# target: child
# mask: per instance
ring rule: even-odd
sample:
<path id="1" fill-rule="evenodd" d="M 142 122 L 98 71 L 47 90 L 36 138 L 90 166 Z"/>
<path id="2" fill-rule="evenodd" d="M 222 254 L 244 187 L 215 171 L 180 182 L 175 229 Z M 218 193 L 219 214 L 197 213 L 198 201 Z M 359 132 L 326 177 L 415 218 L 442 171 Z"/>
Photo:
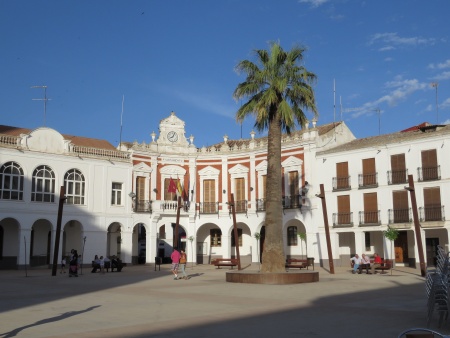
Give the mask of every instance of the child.
<path id="1" fill-rule="evenodd" d="M 65 273 L 66 273 L 65 268 L 66 262 L 66 258 L 67 257 L 63 256 L 61 262 L 61 269 L 60 274 Z"/>

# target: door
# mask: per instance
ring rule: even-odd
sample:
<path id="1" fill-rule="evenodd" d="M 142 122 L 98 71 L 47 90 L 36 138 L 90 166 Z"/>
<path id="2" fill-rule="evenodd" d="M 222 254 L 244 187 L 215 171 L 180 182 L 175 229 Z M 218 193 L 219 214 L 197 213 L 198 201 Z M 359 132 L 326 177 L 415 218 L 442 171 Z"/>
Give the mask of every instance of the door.
<path id="1" fill-rule="evenodd" d="M 436 266 L 437 264 L 437 247 L 439 244 L 439 238 L 426 238 L 426 244 L 427 266 Z"/>
<path id="2" fill-rule="evenodd" d="M 400 231 L 398 236 L 396 240 L 394 242 L 395 262 L 398 263 L 408 263 L 409 261 L 408 253 L 407 232 L 405 231 Z"/>

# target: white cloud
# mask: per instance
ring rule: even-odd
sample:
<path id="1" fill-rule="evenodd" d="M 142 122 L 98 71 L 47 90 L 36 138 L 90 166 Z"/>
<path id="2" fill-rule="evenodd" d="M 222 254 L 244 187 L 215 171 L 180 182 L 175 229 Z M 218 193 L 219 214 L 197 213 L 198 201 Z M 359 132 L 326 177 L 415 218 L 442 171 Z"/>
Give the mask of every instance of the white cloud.
<path id="1" fill-rule="evenodd" d="M 385 44 L 389 46 L 406 46 L 431 45 L 435 43 L 437 39 L 433 38 L 411 37 L 401 37 L 396 33 L 378 33 L 371 36 L 369 43 L 369 45 L 380 43 Z"/>
<path id="2" fill-rule="evenodd" d="M 384 46 L 386 47 L 382 47 L 377 50 L 380 51 L 380 52 L 393 50 L 396 48 L 392 46 Z"/>
<path id="3" fill-rule="evenodd" d="M 439 106 L 439 108 L 444 109 L 446 109 L 450 108 L 450 98 L 448 98 L 442 102 Z"/>
<path id="4" fill-rule="evenodd" d="M 386 62 L 390 62 L 393 61 L 393 58 L 391 57 L 387 57 L 383 60 Z"/>
<path id="5" fill-rule="evenodd" d="M 428 68 L 433 69 L 441 69 L 450 68 L 450 59 L 449 59 L 445 61 L 446 62 L 436 64 L 432 63 L 428 65 Z"/>
<path id="6" fill-rule="evenodd" d="M 299 0 L 299 3 L 304 3 L 311 4 L 309 5 L 313 8 L 316 8 L 322 5 L 327 2 L 329 1 L 327 0 Z"/>
<path id="7" fill-rule="evenodd" d="M 445 71 L 447 72 L 444 72 L 433 77 L 434 80 L 446 80 L 450 79 L 450 71 Z"/>

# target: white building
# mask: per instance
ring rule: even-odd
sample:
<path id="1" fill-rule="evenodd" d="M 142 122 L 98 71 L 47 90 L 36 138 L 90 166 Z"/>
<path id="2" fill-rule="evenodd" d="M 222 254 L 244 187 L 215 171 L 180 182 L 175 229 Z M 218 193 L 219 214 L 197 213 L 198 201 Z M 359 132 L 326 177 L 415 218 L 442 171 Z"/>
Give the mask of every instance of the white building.
<path id="1" fill-rule="evenodd" d="M 155 257 L 169 257 L 174 246 L 187 248 L 188 260 L 201 264 L 209 263 L 214 257 L 232 257 L 236 255 L 236 243 L 232 235 L 233 221 L 229 203 L 234 196 L 240 256 L 243 263 L 257 262 L 264 247 L 264 215 L 267 142 L 265 138 L 238 140 L 229 140 L 225 135 L 222 142 L 210 147 L 196 148 L 193 135 L 186 139 L 185 123 L 173 113 L 161 121 L 158 134 L 153 133 L 149 143 L 122 143 L 118 150 L 106 141 L 63 135 L 49 128 L 29 130 L 0 125 L 0 268 L 10 268 L 51 264 L 53 256 L 60 186 L 65 186 L 67 199 L 64 205 L 59 253 L 67 254 L 72 248 L 84 253 L 84 263 L 89 265 L 94 255 L 119 255 L 125 263 L 154 262 Z M 290 257 L 313 256 L 316 263 L 326 263 L 328 259 L 321 200 L 315 196 L 319 191 L 319 185 L 324 183 L 335 264 L 347 266 L 351 254 L 365 252 L 371 254 L 376 251 L 388 258 L 392 255 L 383 234 L 388 225 L 400 229 L 400 237 L 396 244 L 399 263 L 418 264 L 411 207 L 406 195 L 407 175 L 413 173 L 422 227 L 421 236 L 426 244 L 428 263 L 432 263 L 434 246 L 448 244 L 448 229 L 443 202 L 448 191 L 449 166 L 445 164 L 446 143 L 450 147 L 450 127 L 425 127 L 413 131 L 357 140 L 343 122 L 317 126 L 314 121 L 311 127 L 282 137 L 283 204 L 284 216 L 282 225 L 286 255 Z M 182 207 L 179 211 L 179 233 L 175 234 L 178 206 L 176 193 L 170 192 L 171 181 L 179 185 L 183 198 Z M 306 244 L 297 235 L 301 233 L 306 234 Z M 256 233 L 262 234 L 259 243 L 255 237 Z"/>

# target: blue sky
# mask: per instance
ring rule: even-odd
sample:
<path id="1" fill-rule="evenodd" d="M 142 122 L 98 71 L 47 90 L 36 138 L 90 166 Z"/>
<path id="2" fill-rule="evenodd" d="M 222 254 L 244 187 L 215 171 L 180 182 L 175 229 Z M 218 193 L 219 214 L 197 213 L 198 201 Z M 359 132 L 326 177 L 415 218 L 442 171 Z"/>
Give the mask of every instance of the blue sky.
<path id="1" fill-rule="evenodd" d="M 358 138 L 378 135 L 380 120 L 382 134 L 398 131 L 425 121 L 444 123 L 450 122 L 450 27 L 448 20 L 450 0 L 380 0 L 376 1 L 330 0 L 237 0 L 108 1 L 0 0 L 0 108 L 1 124 L 34 129 L 44 125 L 44 103 L 33 99 L 43 98 L 43 89 L 30 87 L 46 85 L 48 99 L 45 125 L 62 133 L 109 140 L 114 145 L 119 144 L 122 102 L 125 96 L 122 124 L 122 141 L 150 142 L 152 130 L 158 133 L 159 122 L 173 111 L 186 122 L 186 137 L 195 136 L 194 144 L 199 147 L 221 142 L 225 133 L 232 139 L 241 138 L 241 126 L 236 123 L 234 116 L 241 102 L 235 102 L 231 95 L 238 84 L 245 79 L 233 70 L 240 60 L 253 59 L 252 50 L 268 48 L 268 42 L 278 40 L 286 51 L 296 43 L 307 47 L 303 65 L 319 77 L 315 87 L 320 125 L 343 119 Z M 254 125 L 251 117 L 242 124 L 242 137 L 247 139 Z M 436 108 L 436 89 L 430 83 L 438 83 Z"/>

